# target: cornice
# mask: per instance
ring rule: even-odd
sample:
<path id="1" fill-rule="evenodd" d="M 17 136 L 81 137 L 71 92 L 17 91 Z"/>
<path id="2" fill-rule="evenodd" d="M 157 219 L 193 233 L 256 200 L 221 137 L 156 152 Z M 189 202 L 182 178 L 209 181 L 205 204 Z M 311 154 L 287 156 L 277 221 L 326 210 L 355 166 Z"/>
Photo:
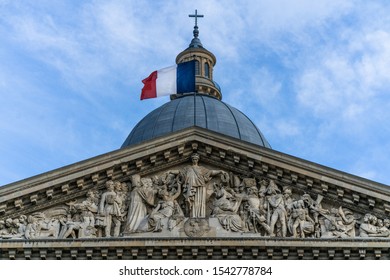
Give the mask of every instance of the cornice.
<path id="1" fill-rule="evenodd" d="M 273 238 L 232 238 L 208 239 L 200 238 L 178 239 L 169 238 L 165 239 L 146 239 L 112 238 L 108 239 L 100 238 L 101 239 L 59 240 L 52 240 L 48 239 L 29 241 L 12 240 L 8 241 L 0 241 L 0 260 L 11 259 L 193 259 L 274 259 L 336 259 L 340 260 L 351 259 L 379 259 L 383 260 L 390 259 L 390 243 L 384 240 L 360 239 L 312 239 L 308 240 Z"/>

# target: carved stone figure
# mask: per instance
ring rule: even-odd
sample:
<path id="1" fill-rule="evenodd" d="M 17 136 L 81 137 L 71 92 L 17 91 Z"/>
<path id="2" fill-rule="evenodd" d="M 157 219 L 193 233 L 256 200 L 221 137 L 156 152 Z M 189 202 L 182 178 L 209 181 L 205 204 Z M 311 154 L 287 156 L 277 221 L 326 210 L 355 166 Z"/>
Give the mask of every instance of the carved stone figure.
<path id="1" fill-rule="evenodd" d="M 289 223 L 291 228 L 290 230 L 292 234 L 292 236 L 296 238 L 299 237 L 304 238 L 308 234 L 314 233 L 315 227 L 315 223 L 313 219 L 309 216 L 308 210 L 304 208 L 304 204 L 303 200 L 299 200 L 293 202 L 292 212 L 290 217 L 291 225 L 289 221 Z"/>
<path id="2" fill-rule="evenodd" d="M 130 199 L 126 225 L 124 231 L 125 234 L 137 232 L 142 220 L 147 216 L 148 212 L 147 206 L 154 206 L 154 201 L 157 190 L 152 187 L 153 181 L 149 178 L 143 178 L 141 179 L 139 175 L 133 175 L 132 178 L 132 184 L 133 188 L 130 194 Z"/>
<path id="3" fill-rule="evenodd" d="M 285 204 L 283 196 L 275 182 L 271 180 L 268 187 L 267 192 L 267 202 L 268 222 L 270 226 L 270 232 L 271 232 L 270 236 L 276 236 L 275 230 L 275 226 L 278 221 L 280 223 L 281 231 L 281 236 L 286 238 L 287 234 L 287 212 L 285 208 Z"/>
<path id="4" fill-rule="evenodd" d="M 356 227 L 356 220 L 352 211 L 348 209 L 345 209 L 340 206 L 338 212 L 341 218 L 338 223 L 339 223 L 339 231 L 340 229 L 343 233 L 343 237 L 349 238 L 357 236 L 356 235 L 355 229 Z"/>
<path id="5" fill-rule="evenodd" d="M 322 225 L 322 230 L 321 237 L 326 238 L 347 238 L 355 236 L 355 220 L 352 214 L 354 214 L 349 210 L 344 210 L 340 205 L 340 208 L 331 208 L 328 214 L 321 213 L 323 218 L 320 222 Z"/>
<path id="6" fill-rule="evenodd" d="M 9 218 L 5 220 L 5 225 L 8 230 L 8 231 L 10 235 L 14 235 L 18 233 L 18 228 L 16 224 L 15 226 L 14 220 L 11 218 Z"/>
<path id="7" fill-rule="evenodd" d="M 85 237 L 83 232 L 84 228 L 83 222 L 78 214 L 73 215 L 69 214 L 66 220 L 60 220 L 60 224 L 61 223 L 63 227 L 63 231 L 61 231 L 60 236 L 60 238 L 68 238 L 68 236 L 72 236 L 74 238 L 81 238 Z"/>
<path id="8" fill-rule="evenodd" d="M 380 219 L 378 219 L 377 224 L 378 237 L 390 237 L 390 227 L 389 229 L 390 224 L 390 220 L 388 219 L 384 219 L 383 221 Z"/>
<path id="9" fill-rule="evenodd" d="M 290 216 L 293 208 L 294 199 L 292 197 L 292 191 L 290 187 L 286 186 L 284 186 L 283 189 L 283 196 L 285 204 L 285 208 L 287 212 L 287 215 Z M 302 207 L 305 208 L 304 204 Z"/>
<path id="10" fill-rule="evenodd" d="M 5 226 L 5 222 L 4 220 L 0 220 L 0 238 L 1 238 L 6 235 L 8 235 L 8 231 Z"/>
<path id="11" fill-rule="evenodd" d="M 25 236 L 25 232 L 27 225 L 27 216 L 23 215 L 21 215 L 18 220 L 18 233 L 19 235 L 24 237 Z"/>
<path id="12" fill-rule="evenodd" d="M 327 210 L 322 208 L 322 204 L 321 204 L 323 197 L 322 195 L 317 195 L 317 199 L 315 200 L 308 194 L 303 194 L 302 197 L 303 202 L 304 200 L 305 206 L 309 211 L 309 212 L 312 216 L 315 223 L 317 224 L 319 223 L 318 216 L 322 214 L 329 214 L 329 211 Z"/>
<path id="13" fill-rule="evenodd" d="M 115 185 L 115 191 L 117 195 L 117 200 L 118 206 L 120 210 L 121 214 L 121 218 L 122 218 L 121 222 L 124 222 L 123 218 L 126 216 L 128 205 L 127 206 L 128 191 L 128 187 L 126 183 L 122 183 L 118 181 L 117 181 Z"/>
<path id="14" fill-rule="evenodd" d="M 9 218 L 4 221 L 5 220 L 0 220 L 0 238 L 7 239 L 13 238 L 16 237 L 21 237 L 16 235 L 18 235 L 18 228 L 15 224 L 12 218 Z"/>
<path id="15" fill-rule="evenodd" d="M 102 217 L 105 237 L 111 237 L 112 223 L 114 223 L 113 237 L 119 236 L 121 223 L 121 213 L 116 192 L 114 191 L 115 187 L 115 183 L 112 181 L 106 181 L 106 191 L 102 194 L 100 202 L 98 211 L 100 216 Z"/>
<path id="16" fill-rule="evenodd" d="M 368 213 L 364 216 L 363 221 L 364 222 L 360 225 L 359 232 L 360 230 L 359 236 L 362 237 L 377 237 L 381 236 L 382 227 L 379 228 L 377 225 L 377 217 L 369 213 Z"/>
<path id="17" fill-rule="evenodd" d="M 230 176 L 225 172 L 221 170 L 209 170 L 203 167 L 198 165 L 199 159 L 199 155 L 195 153 L 191 157 L 192 165 L 186 167 L 181 170 L 172 170 L 168 172 L 174 174 L 179 174 L 182 176 L 184 185 L 184 196 L 188 205 L 190 217 L 202 218 L 206 218 L 206 183 L 214 176 L 221 174 L 227 178 Z"/>
<path id="18" fill-rule="evenodd" d="M 390 238 L 390 220 L 385 217 L 379 217 L 367 212 L 364 217 L 341 206 L 334 200 L 328 199 L 319 193 L 314 200 L 311 195 L 316 195 L 316 189 L 311 189 L 310 193 L 303 193 L 302 188 L 264 177 L 249 178 L 242 174 L 228 173 L 221 170 L 212 170 L 198 165 L 199 155 L 194 153 L 191 157 L 192 164 L 176 170 L 171 170 L 141 178 L 138 174 L 132 176 L 131 183 L 110 180 L 105 183 L 105 189 L 101 192 L 96 185 L 86 193 L 86 197 L 79 197 L 71 201 L 28 215 L 6 217 L 0 220 L 0 239 L 73 238 L 116 237 L 133 233 L 166 237 L 169 231 L 175 236 L 180 236 L 184 232 L 190 237 L 199 237 L 208 234 L 226 236 L 228 231 L 250 236 L 257 236 L 305 238 Z"/>
<path id="19" fill-rule="evenodd" d="M 30 215 L 27 220 L 28 222 L 27 227 L 26 225 L 25 235 L 26 239 L 34 239 L 39 237 L 40 227 L 39 229 L 38 219 L 32 215 Z"/>
<path id="20" fill-rule="evenodd" d="M 222 185 L 214 184 L 215 195 L 214 208 L 211 216 L 217 217 L 220 223 L 225 230 L 230 231 L 240 232 L 244 230 L 244 225 L 242 220 L 237 213 L 237 211 L 241 203 L 241 198 L 236 199 L 234 202 L 229 200 L 227 197 L 227 193 Z"/>
<path id="21" fill-rule="evenodd" d="M 371 221 L 369 222 L 370 226 L 369 226 L 362 224 L 360 228 L 361 228 L 361 236 L 363 237 L 390 237 L 390 228 L 389 230 L 390 221 L 387 219 L 383 220 L 381 219 L 377 219 L 374 215 L 370 215 L 370 219 Z M 362 236 L 362 231 L 364 235 L 368 235 L 366 236 Z"/>
<path id="22" fill-rule="evenodd" d="M 39 212 L 31 215 L 27 218 L 28 223 L 26 227 L 25 233 L 25 237 L 28 239 L 43 238 L 50 237 L 54 238 L 58 238 L 60 230 L 60 223 L 58 219 L 51 218 L 47 219 L 44 213 Z"/>
<path id="23" fill-rule="evenodd" d="M 81 202 L 73 201 L 66 203 L 69 207 L 69 213 L 67 216 L 60 220 L 62 227 L 60 234 L 60 238 L 66 238 L 69 236 L 81 238 L 94 237 L 96 236 L 97 229 L 95 227 L 95 216 L 98 212 L 98 195 L 95 190 L 91 190 L 86 193 L 87 198 Z"/>
<path id="24" fill-rule="evenodd" d="M 168 190 L 167 185 L 163 185 L 158 191 L 158 197 L 161 199 L 153 210 L 149 216 L 148 221 L 148 231 L 162 231 L 163 226 L 161 222 L 162 218 L 169 218 L 168 223 L 168 229 L 172 230 L 175 225 L 177 224 L 179 219 L 183 220 L 184 215 L 179 205 L 176 200 L 181 193 L 181 187 L 179 183 L 175 194 L 171 194 Z"/>
<path id="25" fill-rule="evenodd" d="M 249 228 L 255 232 L 260 232 L 262 228 L 268 236 L 271 234 L 271 230 L 269 226 L 266 222 L 265 212 L 264 207 L 264 193 L 261 192 L 262 198 L 258 197 L 260 192 L 257 189 L 256 184 L 256 180 L 254 179 L 245 178 L 243 181 L 243 184 L 245 188 L 245 192 L 242 197 L 244 211 L 247 212 L 245 216 L 248 220 L 247 223 L 249 223 Z"/>
<path id="26" fill-rule="evenodd" d="M 190 237 L 200 237 L 210 230 L 210 227 L 207 219 L 203 218 L 189 218 L 184 224 L 184 232 Z"/>

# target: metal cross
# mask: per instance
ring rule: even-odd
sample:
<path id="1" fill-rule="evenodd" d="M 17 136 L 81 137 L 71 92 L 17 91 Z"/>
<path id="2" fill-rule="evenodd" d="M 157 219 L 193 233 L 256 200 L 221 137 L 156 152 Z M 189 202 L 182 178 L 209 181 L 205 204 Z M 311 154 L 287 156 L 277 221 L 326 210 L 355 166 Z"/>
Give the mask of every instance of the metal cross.
<path id="1" fill-rule="evenodd" d="M 204 15 L 198 15 L 197 10 L 196 8 L 195 13 L 194 15 L 189 15 L 189 17 L 195 17 L 195 26 L 197 26 L 197 18 L 200 17 L 204 17 Z"/>

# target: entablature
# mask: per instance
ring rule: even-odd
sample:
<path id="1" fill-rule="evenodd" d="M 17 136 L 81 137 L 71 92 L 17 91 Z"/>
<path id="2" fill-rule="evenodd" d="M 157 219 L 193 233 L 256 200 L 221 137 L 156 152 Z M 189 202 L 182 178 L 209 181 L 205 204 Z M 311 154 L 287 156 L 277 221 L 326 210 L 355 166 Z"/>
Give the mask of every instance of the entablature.
<path id="1" fill-rule="evenodd" d="M 162 236 L 176 235 L 186 239 L 194 236 L 189 232 L 197 226 L 213 229 L 206 236 L 217 238 L 243 232 L 243 240 L 251 235 L 266 237 L 281 237 L 311 239 L 331 235 L 336 238 L 348 239 L 353 236 L 359 245 L 362 225 L 376 229 L 362 239 L 364 244 L 367 237 L 375 237 L 379 240 L 390 238 L 390 230 L 388 225 L 378 226 L 365 221 L 371 219 L 388 221 L 390 206 L 390 187 L 268 149 L 195 127 L 131 147 L 115 151 L 18 182 L 0 188 L 0 232 L 0 239 L 3 245 L 10 239 L 24 237 L 17 232 L 18 226 L 22 228 L 17 219 L 25 216 L 23 223 L 27 226 L 27 216 L 42 222 L 40 226 L 49 227 L 50 220 L 55 220 L 54 233 L 49 230 L 25 240 L 40 239 L 46 235 L 58 239 L 65 235 L 68 239 L 93 238 L 95 243 L 103 236 L 110 244 L 112 236 L 136 239 L 146 233 L 125 230 L 129 221 L 132 190 L 134 189 L 134 177 L 152 180 L 157 193 L 163 189 L 168 173 L 177 184 L 181 184 L 183 189 L 179 191 L 176 186 L 172 190 L 171 196 L 177 195 L 178 207 L 183 211 L 181 218 L 175 218 L 176 233 L 172 232 L 170 217 L 162 216 L 153 222 L 157 222 L 152 234 L 147 235 L 153 240 Z M 196 154 L 202 166 L 217 179 L 208 178 L 202 185 L 208 194 L 204 203 L 207 209 L 203 216 L 192 216 L 188 200 L 191 196 L 181 174 L 190 167 L 193 154 Z M 121 202 L 124 206 L 121 214 L 99 213 L 98 209 L 109 183 L 119 187 L 117 194 L 122 196 Z M 279 210 L 271 206 L 273 201 L 283 200 L 288 221 L 284 221 L 275 214 Z M 83 219 L 77 216 L 86 214 L 81 210 L 76 214 L 75 205 L 81 206 L 88 202 L 96 209 Z M 240 200 L 268 205 L 259 210 L 248 210 Z M 227 215 L 224 211 L 215 214 L 216 204 L 229 203 L 232 209 Z M 143 219 L 148 219 L 161 196 L 154 194 L 154 207 L 149 207 Z M 256 197 L 249 198 L 247 193 L 252 187 L 256 189 Z M 13 233 L 8 232 L 11 226 L 5 224 L 8 220 L 15 224 Z M 311 210 L 317 204 L 323 203 L 323 210 Z M 106 224 L 105 219 L 110 216 L 110 229 L 105 231 Z M 230 196 L 224 201 L 220 202 L 218 195 Z M 339 226 L 349 230 L 340 233 Z M 284 222 L 289 231 L 279 224 Z M 277 198 L 278 194 L 286 196 L 282 199 Z M 115 215 L 122 217 L 115 221 Z M 272 183 L 276 186 L 272 193 Z M 118 228 L 114 229 L 114 224 L 119 224 Z M 305 217 L 299 220 L 298 215 Z"/>

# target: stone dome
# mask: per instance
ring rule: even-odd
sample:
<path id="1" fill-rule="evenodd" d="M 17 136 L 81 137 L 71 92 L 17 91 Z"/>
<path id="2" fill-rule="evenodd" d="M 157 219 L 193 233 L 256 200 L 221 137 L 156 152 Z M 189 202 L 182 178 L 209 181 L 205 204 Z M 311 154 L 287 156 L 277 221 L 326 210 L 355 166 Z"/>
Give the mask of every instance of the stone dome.
<path id="1" fill-rule="evenodd" d="M 201 94 L 186 94 L 176 98 L 154 110 L 142 119 L 133 129 L 123 144 L 122 148 L 130 146 L 162 136 L 164 136 L 191 127 L 199 127 L 264 147 L 271 148 L 268 142 L 261 132 L 247 116 L 237 109 L 212 96 Z"/>

